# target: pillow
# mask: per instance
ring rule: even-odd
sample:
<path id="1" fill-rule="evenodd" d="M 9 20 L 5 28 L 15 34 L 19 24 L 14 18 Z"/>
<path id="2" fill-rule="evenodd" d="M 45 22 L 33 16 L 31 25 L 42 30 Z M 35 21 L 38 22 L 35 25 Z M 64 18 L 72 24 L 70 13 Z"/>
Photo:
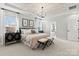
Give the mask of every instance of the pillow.
<path id="1" fill-rule="evenodd" d="M 25 29 L 21 29 L 21 33 L 24 34 L 25 34 Z"/>
<path id="2" fill-rule="evenodd" d="M 35 30 L 31 30 L 32 35 L 33 34 L 37 32 Z"/>
<path id="3" fill-rule="evenodd" d="M 39 33 L 37 28 L 36 30 L 35 28 L 36 33 Z"/>
<path id="4" fill-rule="evenodd" d="M 31 34 L 31 30 L 23 29 L 21 29 L 21 34 L 23 39 L 24 38 L 30 34 Z"/>
<path id="5" fill-rule="evenodd" d="M 31 34 L 31 29 L 27 30 L 24 32 L 27 34 Z"/>

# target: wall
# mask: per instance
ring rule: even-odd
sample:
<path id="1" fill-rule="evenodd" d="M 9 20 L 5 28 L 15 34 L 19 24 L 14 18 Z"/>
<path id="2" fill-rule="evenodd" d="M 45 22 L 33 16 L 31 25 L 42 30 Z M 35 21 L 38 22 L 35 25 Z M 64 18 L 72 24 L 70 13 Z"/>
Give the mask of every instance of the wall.
<path id="1" fill-rule="evenodd" d="M 67 39 L 67 18 L 70 16 L 68 15 L 61 15 L 63 16 L 58 16 L 54 18 L 54 21 L 56 21 L 56 36 L 59 38 L 63 39 Z"/>
<path id="2" fill-rule="evenodd" d="M 43 31 L 46 33 L 50 34 L 50 29 L 51 21 L 50 21 L 46 19 L 44 19 L 43 21 L 42 19 L 43 25 Z"/>
<path id="3" fill-rule="evenodd" d="M 66 33 L 67 29 L 67 17 L 70 15 L 60 15 L 62 16 L 58 16 L 50 18 L 49 19 L 45 21 L 43 27 L 44 25 L 44 30 L 43 28 L 44 32 L 49 33 L 50 31 L 50 27 L 53 22 L 56 21 L 56 35 L 57 37 L 62 39 L 66 39 L 67 31 Z"/>
<path id="4" fill-rule="evenodd" d="M 61 13 L 53 14 L 51 10 L 51 14 L 47 16 L 46 17 L 44 22 L 43 25 L 44 26 L 43 29 L 46 33 L 49 33 L 50 31 L 50 26 L 54 20 L 55 22 L 56 20 L 56 36 L 59 38 L 63 39 L 67 39 L 67 20 L 70 19 L 70 16 L 76 13 L 79 13 L 78 9 L 79 11 L 79 4 L 74 4 L 77 5 L 77 8 L 72 10 L 70 10 L 67 8 L 73 4 L 69 4 L 67 5 L 66 5 L 64 13 L 63 10 Z"/>
<path id="5" fill-rule="evenodd" d="M 50 31 L 50 26 L 52 23 L 52 22 L 56 21 L 56 37 L 60 38 L 61 39 L 67 39 L 67 32 L 68 28 L 67 30 L 68 23 L 68 20 L 71 19 L 71 16 L 76 14 L 76 16 L 79 12 L 75 13 L 65 13 L 58 15 L 54 17 L 52 17 L 46 18 L 43 26 L 44 26 L 43 30 L 47 33 L 51 32 Z"/>

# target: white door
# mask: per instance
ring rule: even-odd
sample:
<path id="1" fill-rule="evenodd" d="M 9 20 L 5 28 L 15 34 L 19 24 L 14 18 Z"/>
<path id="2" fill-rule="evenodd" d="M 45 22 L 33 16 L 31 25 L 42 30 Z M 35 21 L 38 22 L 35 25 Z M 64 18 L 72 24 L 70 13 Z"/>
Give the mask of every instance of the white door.
<path id="1" fill-rule="evenodd" d="M 77 15 L 73 15 L 69 17 L 71 18 L 68 19 L 68 31 L 67 29 L 68 40 L 77 41 L 78 41 L 78 16 Z"/>

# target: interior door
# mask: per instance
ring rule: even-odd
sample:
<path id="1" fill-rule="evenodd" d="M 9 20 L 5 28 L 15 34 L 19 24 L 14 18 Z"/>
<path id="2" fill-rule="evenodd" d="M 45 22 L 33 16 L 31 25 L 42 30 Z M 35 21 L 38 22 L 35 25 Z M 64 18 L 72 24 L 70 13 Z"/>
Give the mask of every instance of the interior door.
<path id="1" fill-rule="evenodd" d="M 77 41 L 78 41 L 78 16 L 76 15 L 71 16 L 68 20 L 68 27 L 67 34 L 68 32 L 67 36 L 68 34 L 68 40 Z"/>

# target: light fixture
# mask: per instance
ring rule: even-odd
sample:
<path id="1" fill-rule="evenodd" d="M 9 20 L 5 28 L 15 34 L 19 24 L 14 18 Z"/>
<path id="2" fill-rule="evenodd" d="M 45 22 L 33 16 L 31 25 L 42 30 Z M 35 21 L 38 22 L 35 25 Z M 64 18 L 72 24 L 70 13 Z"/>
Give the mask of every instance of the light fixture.
<path id="1" fill-rule="evenodd" d="M 41 12 L 39 13 L 41 13 L 40 17 L 43 18 L 45 18 L 45 11 L 43 5 L 41 8 Z"/>
<path id="2" fill-rule="evenodd" d="M 36 19 L 43 20 L 44 19 L 46 15 L 44 6 L 42 6 L 41 9 L 40 9 L 38 14 L 36 15 L 39 16 L 34 18 Z"/>

